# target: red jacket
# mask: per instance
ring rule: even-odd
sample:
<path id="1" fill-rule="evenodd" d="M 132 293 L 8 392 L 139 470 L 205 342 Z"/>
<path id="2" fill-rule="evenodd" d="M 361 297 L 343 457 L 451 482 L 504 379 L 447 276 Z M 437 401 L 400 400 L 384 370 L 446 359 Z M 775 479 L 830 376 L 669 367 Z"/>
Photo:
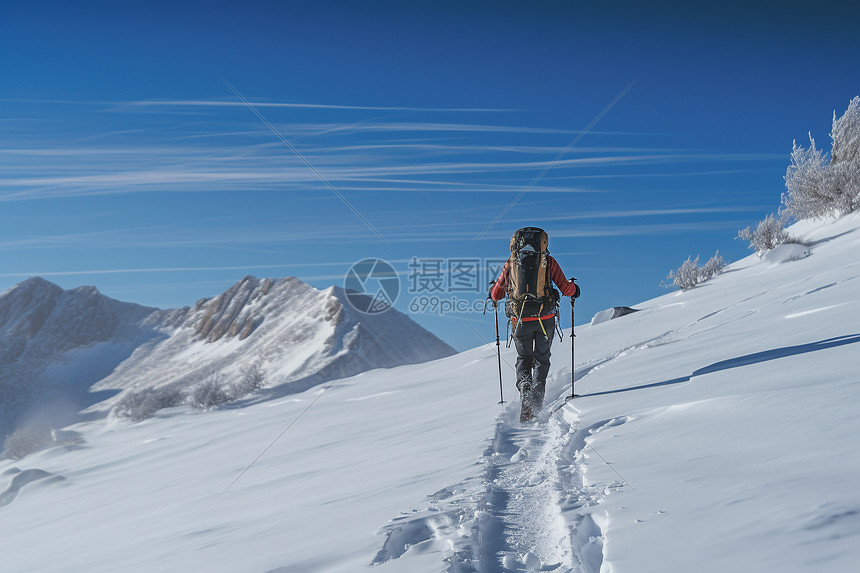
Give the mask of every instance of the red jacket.
<path id="1" fill-rule="evenodd" d="M 572 280 L 568 281 L 556 260 L 551 256 L 547 255 L 547 260 L 551 279 L 558 287 L 563 296 L 571 296 L 575 297 L 579 296 L 579 288 Z M 509 261 L 505 265 L 498 279 L 493 286 L 489 293 L 492 300 L 498 302 L 506 296 L 506 288 L 509 272 Z"/>

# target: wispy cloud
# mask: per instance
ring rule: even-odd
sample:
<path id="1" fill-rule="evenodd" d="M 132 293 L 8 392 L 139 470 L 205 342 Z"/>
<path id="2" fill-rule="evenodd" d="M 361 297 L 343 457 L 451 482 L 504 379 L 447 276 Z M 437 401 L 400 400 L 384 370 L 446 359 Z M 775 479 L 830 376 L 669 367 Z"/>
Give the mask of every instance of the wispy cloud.
<path id="1" fill-rule="evenodd" d="M 498 221 L 532 188 L 540 181 L 550 168 L 559 163 L 563 156 L 580 141 L 593 126 L 632 88 L 636 81 L 634 80 L 619 93 L 569 144 L 532 179 L 530 183 L 518 194 L 514 198 L 478 235 L 475 240 L 478 240 L 489 231 L 492 226 Z"/>
<path id="2" fill-rule="evenodd" d="M 611 237 L 667 235 L 690 232 L 699 232 L 705 230 L 723 230 L 728 223 L 724 221 L 703 221 L 701 222 L 663 223 L 632 225 L 582 226 L 557 229 L 552 236 L 558 238 Z"/>
<path id="3" fill-rule="evenodd" d="M 240 221 L 204 221 L 146 227 L 105 229 L 89 232 L 12 237 L 0 242 L 0 250 L 17 252 L 43 249 L 88 252 L 116 249 L 147 252 L 157 249 L 181 250 L 187 252 L 215 249 L 221 252 L 245 253 L 270 254 L 279 258 L 297 243 L 366 245 L 371 249 L 378 241 L 363 231 L 360 223 L 341 220 L 336 227 L 310 219 L 285 227 L 273 225 L 271 221 L 255 220 L 252 224 Z M 690 208 L 630 210 L 565 213 L 529 217 L 530 221 L 551 230 L 553 238 L 660 235 L 738 226 L 735 221 L 690 219 L 694 215 L 726 213 L 760 212 L 761 207 L 696 207 Z M 386 222 L 383 230 L 391 244 L 409 245 L 429 242 L 434 245 L 470 241 L 481 227 L 484 210 L 477 208 L 449 212 L 441 204 L 439 209 L 429 212 L 425 210 L 410 216 L 401 213 L 393 217 L 376 211 L 375 216 Z M 291 262 L 281 264 L 184 267 L 149 267 L 60 272 L 66 274 L 105 274 L 207 270 L 234 270 L 320 266 L 344 267 L 348 261 Z M 510 229 L 522 223 L 519 216 L 504 218 L 499 222 L 501 229 L 487 234 L 484 240 L 508 242 Z M 60 276 L 49 268 L 44 273 L 21 271 L 0 276 Z M 670 218 L 660 223 L 631 224 L 629 219 Z M 436 253 L 448 249 L 440 247 Z M 605 220 L 607 224 L 594 224 Z"/>
<path id="4" fill-rule="evenodd" d="M 424 122 L 376 122 L 372 123 L 332 124 L 326 127 L 316 124 L 317 134 L 352 134 L 362 132 L 408 132 L 417 133 L 423 132 L 498 133 L 541 134 L 568 134 L 577 133 L 575 130 L 556 128 L 504 125 L 459 123 Z M 293 128 L 314 132 L 313 124 L 298 125 L 292 124 Z"/>
<path id="5" fill-rule="evenodd" d="M 122 149 L 71 147 L 31 149 L 1 149 L 0 155 L 10 159 L 0 184 L 0 201 L 146 192 L 181 192 L 247 190 L 312 190 L 320 186 L 314 175 L 293 159 L 274 152 L 268 147 L 237 147 L 208 149 L 177 147 L 161 149 L 145 146 Z M 326 179 L 340 189 L 394 192 L 428 189 L 459 189 L 465 192 L 506 192 L 519 187 L 504 180 L 504 174 L 535 171 L 545 168 L 552 162 L 508 158 L 504 160 L 462 161 L 446 156 L 430 158 L 392 154 L 375 156 L 314 150 L 306 154 L 310 161 L 324 170 Z M 761 155 L 706 153 L 619 153 L 564 159 L 553 164 L 555 183 L 535 187 L 534 191 L 557 192 L 581 192 L 589 189 L 558 185 L 560 179 L 590 177 L 582 170 L 620 166 L 674 164 L 710 162 L 751 162 L 762 159 Z M 50 166 L 42 166 L 45 157 L 57 158 Z M 460 178 L 486 174 L 484 181 Z M 597 176 L 620 177 L 624 174 L 598 174 Z"/>
<path id="6" fill-rule="evenodd" d="M 204 272 L 219 271 L 277 269 L 288 268 L 295 265 L 278 264 L 278 265 L 230 266 L 200 267 L 180 267 L 146 268 L 108 269 L 99 269 L 64 271 L 44 271 L 26 272 L 0 273 L 0 277 L 7 278 L 27 277 L 36 276 L 49 277 L 72 276 L 101 275 L 124 274 L 186 272 Z"/>
<path id="7" fill-rule="evenodd" d="M 642 171 L 621 173 L 617 172 L 609 173 L 576 174 L 568 175 L 566 179 L 625 179 L 693 177 L 719 175 L 731 175 L 764 171 L 773 172 L 771 167 L 755 167 L 753 163 L 757 160 L 769 161 L 786 159 L 785 154 L 769 154 L 756 156 L 747 156 L 745 160 L 750 162 L 749 168 L 739 169 L 697 170 L 684 170 L 653 172 Z"/>
<path id="8" fill-rule="evenodd" d="M 56 233 L 15 237 L 0 240 L 0 249 L 8 250 L 41 249 L 76 249 L 87 251 L 122 249 L 142 249 L 148 251 L 155 249 L 217 249 L 221 251 L 233 251 L 283 254 L 285 245 L 294 245 L 309 241 L 316 243 L 338 244 L 345 241 L 358 242 L 372 239 L 362 231 L 362 226 L 356 222 L 340 221 L 336 228 L 326 226 L 319 218 L 313 219 L 309 218 L 284 228 L 275 224 L 276 219 L 266 221 L 257 217 L 250 222 L 237 218 L 231 221 L 221 220 L 189 220 L 180 224 L 98 229 L 93 231 L 73 233 Z"/>
<path id="9" fill-rule="evenodd" d="M 425 112 L 487 112 L 492 113 L 517 111 L 512 109 L 494 108 L 421 107 L 413 106 L 377 106 L 346 104 L 334 104 L 258 101 L 251 102 L 255 107 L 262 108 L 319 109 L 324 110 L 394 111 Z M 161 107 L 185 108 L 190 107 L 214 108 L 221 107 L 243 107 L 242 102 L 223 100 L 136 100 L 138 101 L 110 102 L 115 105 L 125 107 L 138 107 L 142 108 Z"/>
<path id="10" fill-rule="evenodd" d="M 373 225 L 341 192 L 337 190 L 325 176 L 321 174 L 315 166 L 308 161 L 306 157 L 289 142 L 239 91 L 228 82 L 225 82 L 243 104 L 251 110 L 274 134 L 288 149 L 304 163 L 306 167 L 316 175 L 343 204 L 347 207 L 380 239 L 385 243 L 390 246 L 386 240 Z"/>
<path id="11" fill-rule="evenodd" d="M 726 213 L 760 212 L 768 207 L 760 205 L 751 206 L 720 206 L 684 208 L 648 209 L 568 213 L 539 218 L 542 221 L 558 221 L 604 219 L 668 216 L 681 216 Z"/>

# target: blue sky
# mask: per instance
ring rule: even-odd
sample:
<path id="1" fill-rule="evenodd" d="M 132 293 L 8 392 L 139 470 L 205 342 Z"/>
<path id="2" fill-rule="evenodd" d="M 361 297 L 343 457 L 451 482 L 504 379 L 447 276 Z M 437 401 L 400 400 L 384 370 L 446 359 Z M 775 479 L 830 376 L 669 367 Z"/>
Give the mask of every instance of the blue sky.
<path id="1" fill-rule="evenodd" d="M 68 288 L 90 283 L 114 298 L 165 308 L 183 306 L 221 292 L 244 276 L 296 276 L 320 288 L 340 283 L 353 262 L 373 256 L 390 261 L 401 272 L 404 286 L 396 306 L 407 313 L 416 296 L 433 294 L 446 300 L 484 298 L 473 292 L 409 293 L 409 262 L 457 258 L 493 259 L 506 256 L 510 234 L 522 225 L 540 225 L 550 233 L 550 250 L 582 287 L 577 323 L 612 305 L 631 305 L 665 292 L 658 284 L 689 255 L 720 253 L 731 261 L 748 254 L 735 234 L 777 208 L 793 139 L 805 143 L 808 131 L 827 149 L 830 122 L 860 90 L 858 11 L 825 2 L 804 5 L 727 3 L 701 8 L 682 3 L 483 2 L 469 3 L 328 2 L 136 4 L 5 3 L 0 33 L 0 290 L 37 274 Z M 472 311 L 445 315 L 412 314 L 418 321 L 461 350 L 494 336 L 491 320 Z M 317 171 L 325 183 L 228 87 L 233 86 Z"/>

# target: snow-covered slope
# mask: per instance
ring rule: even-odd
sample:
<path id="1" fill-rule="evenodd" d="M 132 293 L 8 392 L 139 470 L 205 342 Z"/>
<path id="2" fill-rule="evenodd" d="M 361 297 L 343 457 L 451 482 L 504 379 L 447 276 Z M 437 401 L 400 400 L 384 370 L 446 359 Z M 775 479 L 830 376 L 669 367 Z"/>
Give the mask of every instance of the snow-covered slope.
<path id="1" fill-rule="evenodd" d="M 577 330 L 575 357 L 579 398 L 569 402 L 570 338 L 554 343 L 547 408 L 536 426 L 516 423 L 516 401 L 499 406 L 494 344 L 425 364 L 370 371 L 280 399 L 210 412 L 173 408 L 139 424 L 109 418 L 70 427 L 87 443 L 39 452 L 17 462 L 0 461 L 0 554 L 7 569 L 35 571 L 258 571 L 355 572 L 372 565 L 379 572 L 548 571 L 604 572 L 851 571 L 860 557 L 860 494 L 857 489 L 860 382 L 857 377 L 860 216 L 834 222 L 798 225 L 791 231 L 808 242 L 809 256 L 776 253 L 768 261 L 749 256 L 702 286 L 635 305 L 639 312 Z M 506 398 L 513 399 L 513 349 L 503 349 Z"/>
<path id="2" fill-rule="evenodd" d="M 360 314 L 346 300 L 343 289 L 335 287 L 320 291 L 295 278 L 273 280 L 247 277 L 216 298 L 201 300 L 192 308 L 153 313 L 143 321 L 143 325 L 166 335 L 165 339 L 141 346 L 109 376 L 94 386 L 98 390 L 114 389 L 135 390 L 147 387 L 187 387 L 199 382 L 215 370 L 228 378 L 238 378 L 243 367 L 255 363 L 265 368 L 274 387 L 269 395 L 295 392 L 334 378 L 367 370 L 421 362 L 453 354 L 453 349 L 394 308 L 379 314 Z M 110 408 L 121 396 L 102 402 L 96 408 Z"/>
<path id="3" fill-rule="evenodd" d="M 402 314 L 393 310 L 377 315 L 361 315 L 347 303 L 342 289 L 332 287 L 322 292 L 294 278 L 276 280 L 247 277 L 216 298 L 199 300 L 195 307 L 163 311 L 109 299 L 90 286 L 67 291 L 40 278 L 30 279 L 0 294 L 0 388 L 8 398 L 0 415 L 0 431 L 27 407 L 46 399 L 45 391 L 70 401 L 78 408 L 92 406 L 91 411 L 107 411 L 129 391 L 150 388 L 189 388 L 216 372 L 226 381 L 237 379 L 242 368 L 255 363 L 268 370 L 269 395 L 296 392 L 332 378 L 376 368 L 415 363 L 453 354 L 453 349 Z"/>
<path id="4" fill-rule="evenodd" d="M 565 417 L 588 439 L 581 466 L 589 490 L 600 503 L 587 511 L 601 527 L 604 561 L 615 571 L 834 571 L 855 569 L 860 553 L 860 491 L 855 487 L 860 468 L 855 439 L 860 431 L 860 381 L 857 366 L 860 361 L 860 220 L 857 214 L 826 224 L 805 221 L 790 229 L 808 248 L 786 245 L 762 260 L 753 255 L 730 266 L 723 275 L 690 291 L 673 293 L 638 306 L 643 311 L 590 329 L 577 338 L 578 367 L 584 376 L 577 391 L 587 395 L 565 411 Z"/>
<path id="5" fill-rule="evenodd" d="M 157 309 L 120 302 L 102 295 L 93 287 L 82 287 L 66 291 L 42 278 L 31 278 L 0 294 L 0 411 L 0 436 L 19 414 L 40 402 L 62 400 L 68 403 L 70 412 L 88 405 L 104 395 L 92 395 L 88 390 L 94 382 L 110 373 L 115 366 L 130 355 L 136 346 L 154 335 L 138 324 Z"/>

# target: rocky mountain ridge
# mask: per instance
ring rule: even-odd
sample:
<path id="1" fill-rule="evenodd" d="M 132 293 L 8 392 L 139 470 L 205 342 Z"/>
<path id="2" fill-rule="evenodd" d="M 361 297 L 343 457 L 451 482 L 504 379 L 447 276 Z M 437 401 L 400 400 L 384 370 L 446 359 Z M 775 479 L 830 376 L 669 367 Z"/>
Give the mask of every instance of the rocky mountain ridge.
<path id="1" fill-rule="evenodd" d="M 247 276 L 216 297 L 200 299 L 195 305 L 179 309 L 163 310 L 118 301 L 100 293 L 94 286 L 66 290 L 41 278 L 30 278 L 0 294 L 0 432 L 8 430 L 18 416 L 46 396 L 70 402 L 73 407 L 103 415 L 129 392 L 161 388 L 187 389 L 214 375 L 226 380 L 237 378 L 242 370 L 253 364 L 267 373 L 267 395 L 282 395 L 301 390 L 336 377 L 356 374 L 369 369 L 421 362 L 454 354 L 453 349 L 394 308 L 377 315 L 360 314 L 347 302 L 344 290 L 335 286 L 321 291 L 295 278 L 263 279 Z"/>

